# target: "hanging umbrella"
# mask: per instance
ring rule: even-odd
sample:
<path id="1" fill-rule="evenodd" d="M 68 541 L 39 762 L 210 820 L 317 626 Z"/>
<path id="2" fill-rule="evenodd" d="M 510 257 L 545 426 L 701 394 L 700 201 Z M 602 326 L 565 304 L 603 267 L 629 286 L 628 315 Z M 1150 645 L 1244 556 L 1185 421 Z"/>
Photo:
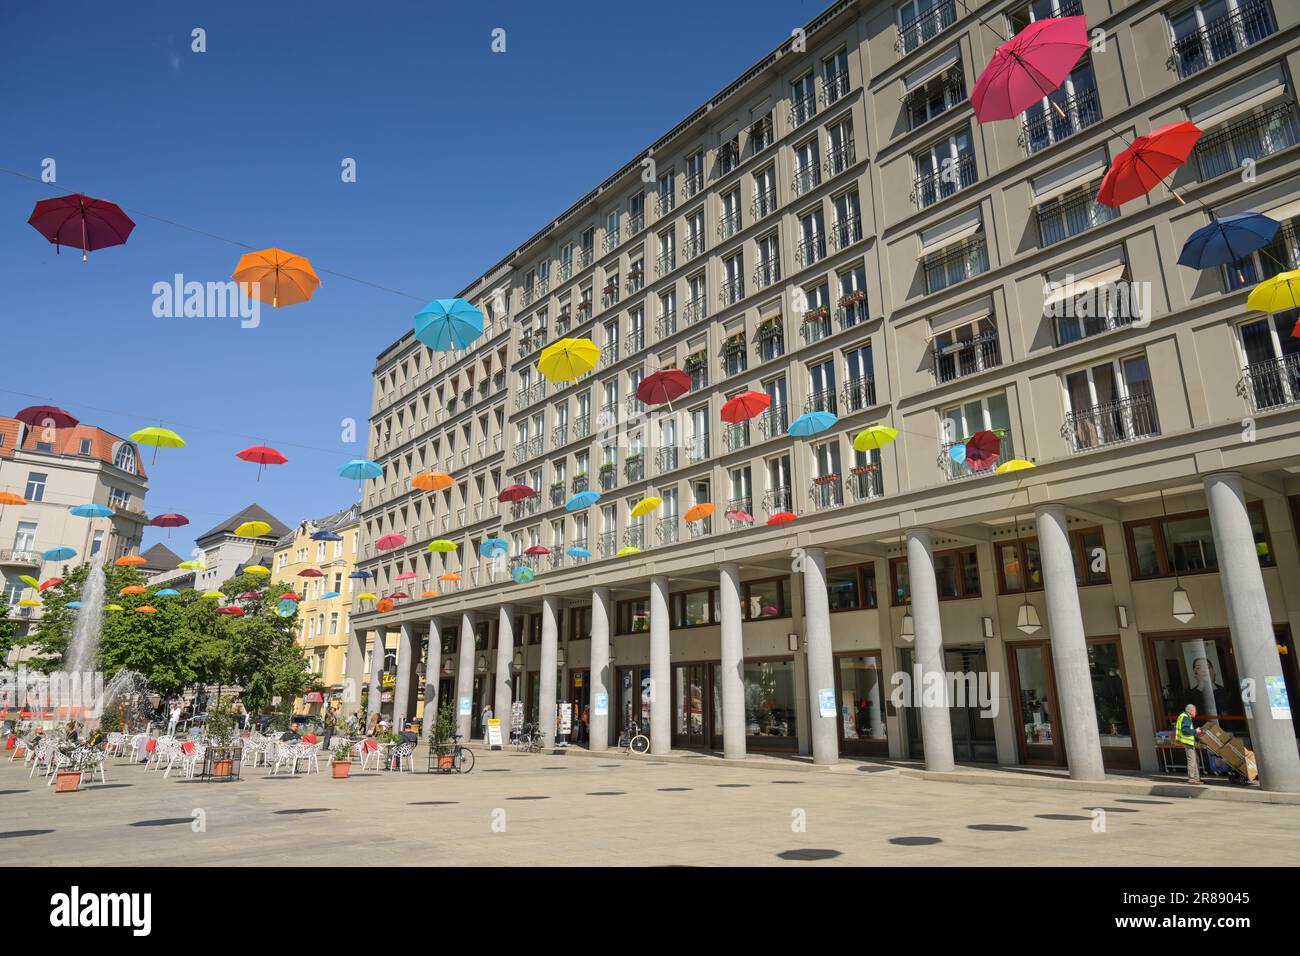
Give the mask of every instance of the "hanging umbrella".
<path id="1" fill-rule="evenodd" d="M 358 596 L 358 600 L 375 600 L 377 596 L 372 593 L 366 592 Z"/>
<path id="2" fill-rule="evenodd" d="M 498 495 L 498 499 L 503 502 L 510 502 L 525 499 L 537 495 L 537 491 L 526 485 L 517 484 L 506 487 Z"/>
<path id="3" fill-rule="evenodd" d="M 454 542 L 447 539 L 436 539 L 428 545 L 427 550 L 437 553 L 449 553 L 454 552 L 458 549 L 458 545 Z"/>
<path id="4" fill-rule="evenodd" d="M 382 612 L 392 611 L 395 605 L 392 599 L 385 597 L 376 601 L 375 610 Z"/>
<path id="5" fill-rule="evenodd" d="M 251 565 L 243 568 L 243 573 L 258 576 L 268 576 L 272 573 L 269 569 L 262 565 Z"/>
<path id="6" fill-rule="evenodd" d="M 399 575 L 393 580 L 400 582 L 400 581 L 413 580 L 417 578 L 417 574 L 414 572 L 405 572 Z"/>
<path id="7" fill-rule="evenodd" d="M 29 575 L 19 575 L 19 578 L 22 582 L 30 587 L 39 589 L 40 583 L 37 579 Z"/>
<path id="8" fill-rule="evenodd" d="M 966 463 L 967 455 L 967 446 L 963 443 L 956 443 L 948 447 L 947 453 L 950 459 L 958 465 L 962 465 Z"/>
<path id="9" fill-rule="evenodd" d="M 494 537 L 484 540 L 479 547 L 479 552 L 482 557 L 491 559 L 503 556 L 507 554 L 509 549 L 509 545 L 507 541 L 503 539 Z"/>
<path id="10" fill-rule="evenodd" d="M 18 411 L 14 417 L 18 420 L 34 428 L 51 429 L 61 429 L 72 428 L 79 424 L 79 420 L 61 408 L 45 405 L 25 407 Z"/>
<path id="11" fill-rule="evenodd" d="M 577 560 L 585 560 L 592 558 L 592 552 L 585 547 L 577 546 L 566 549 L 565 554 L 570 557 Z"/>
<path id="12" fill-rule="evenodd" d="M 52 243 L 56 245 L 56 253 L 63 246 L 82 249 L 84 262 L 89 252 L 125 243 L 135 225 L 117 204 L 77 193 L 66 196 L 36 202 L 28 222 Z"/>
<path id="13" fill-rule="evenodd" d="M 260 475 L 265 465 L 277 465 L 286 463 L 288 459 L 277 450 L 268 446 L 255 445 L 237 452 L 236 457 L 241 460 L 258 464 L 259 466 L 256 480 L 260 480 Z"/>
<path id="14" fill-rule="evenodd" d="M 966 443 L 966 462 L 973 471 L 980 471 L 989 469 L 997 460 L 1000 450 L 1000 438 L 995 432 L 984 430 L 975 433 Z"/>
<path id="15" fill-rule="evenodd" d="M 999 46 L 974 86 L 970 97 L 978 123 L 983 123 L 1016 117 L 1030 106 L 1057 90 L 1089 47 L 1085 18 L 1081 16 L 1042 19 L 1032 22 L 1013 37 Z M 1053 103 L 1058 115 L 1065 116 L 1059 106 Z"/>
<path id="16" fill-rule="evenodd" d="M 115 566 L 122 567 L 126 567 L 141 566 L 147 564 L 147 560 L 138 555 L 125 555 L 114 562 Z"/>
<path id="17" fill-rule="evenodd" d="M 335 598 L 340 597 L 340 592 L 335 591 L 331 591 L 322 595 L 321 598 L 323 600 Z"/>
<path id="18" fill-rule="evenodd" d="M 525 555 L 530 556 L 542 556 L 550 554 L 550 549 L 544 546 L 536 545 L 528 547 L 524 552 Z"/>
<path id="19" fill-rule="evenodd" d="M 242 593 L 237 596 L 236 600 L 259 600 L 262 596 L 259 591 L 248 591 Z"/>
<path id="20" fill-rule="evenodd" d="M 521 565 L 514 568 L 511 573 L 512 579 L 519 584 L 526 584 L 533 580 L 535 573 L 532 568 L 525 565 Z"/>
<path id="21" fill-rule="evenodd" d="M 752 514 L 742 509 L 730 509 L 724 513 L 724 517 L 734 522 L 743 523 L 752 523 L 754 519 Z"/>
<path id="22" fill-rule="evenodd" d="M 808 437 L 825 431 L 835 426 L 838 422 L 838 417 L 827 411 L 811 411 L 801 415 L 790 424 L 787 430 L 788 434 L 795 437 Z"/>
<path id="23" fill-rule="evenodd" d="M 716 506 L 712 503 L 705 502 L 696 504 L 687 510 L 684 517 L 686 522 L 693 523 L 704 519 L 712 515 L 716 511 Z"/>
<path id="24" fill-rule="evenodd" d="M 324 575 L 322 571 L 314 568 L 306 568 L 298 572 L 297 576 L 309 578 L 323 577 Z"/>
<path id="25" fill-rule="evenodd" d="M 368 580 L 371 576 L 370 572 L 362 570 L 358 570 L 349 574 L 349 578 L 351 579 Z"/>
<path id="26" fill-rule="evenodd" d="M 151 526 L 169 528 L 179 527 L 189 524 L 189 519 L 183 515 L 175 513 L 166 513 L 153 518 L 147 523 Z"/>
<path id="27" fill-rule="evenodd" d="M 153 446 L 155 450 L 152 460 L 156 462 L 158 448 L 181 448 L 186 444 L 182 437 L 172 430 L 160 427 L 147 427 L 130 434 L 131 439 L 139 444 Z"/>
<path id="28" fill-rule="evenodd" d="M 408 599 L 409 595 L 405 592 L 401 591 L 397 591 L 390 595 L 393 600 L 400 599 Z"/>
<path id="29" fill-rule="evenodd" d="M 415 337 L 433 351 L 448 352 L 466 348 L 483 334 L 484 320 L 481 312 L 463 299 L 441 299 L 432 301 L 414 316 Z"/>
<path id="30" fill-rule="evenodd" d="M 81 607 L 81 603 L 78 601 L 71 601 L 63 605 L 67 608 L 72 609 L 78 609 Z"/>
<path id="31" fill-rule="evenodd" d="M 143 586 L 137 585 L 132 585 L 120 588 L 119 593 L 124 595 L 131 594 L 138 594 L 145 593 L 147 589 Z"/>
<path id="32" fill-rule="evenodd" d="M 663 503 L 661 498 L 651 496 L 646 498 L 639 502 L 632 508 L 630 513 L 633 518 L 638 518 L 648 514 L 660 507 Z"/>
<path id="33" fill-rule="evenodd" d="M 452 487 L 454 480 L 449 474 L 437 471 L 419 473 L 413 476 L 410 481 L 413 488 L 426 491 L 439 491 Z"/>
<path id="34" fill-rule="evenodd" d="M 722 407 L 720 414 L 721 421 L 729 423 L 737 423 L 751 419 L 770 407 L 771 399 L 766 393 L 754 391 L 746 391 L 726 401 Z"/>
<path id="35" fill-rule="evenodd" d="M 139 606 L 134 609 L 137 613 L 146 613 L 150 614 L 157 613 L 157 609 L 155 607 L 146 604 L 146 605 Z"/>
<path id="36" fill-rule="evenodd" d="M 10 492 L 0 492 L 0 506 L 25 506 L 28 502 L 20 496 Z"/>
<path id="37" fill-rule="evenodd" d="M 1284 311 L 1300 306 L 1300 270 L 1291 270 L 1274 276 L 1259 283 L 1249 294 L 1246 305 L 1250 310 L 1272 313 Z"/>
<path id="38" fill-rule="evenodd" d="M 601 497 L 600 493 L 594 490 L 589 489 L 574 494 L 565 504 L 565 509 L 570 512 L 576 512 L 587 508 L 597 503 Z"/>
<path id="39" fill-rule="evenodd" d="M 65 579 L 57 577 L 48 579 L 40 584 L 38 590 L 43 591 L 58 584 L 63 582 Z"/>
<path id="40" fill-rule="evenodd" d="M 268 302 L 274 307 L 291 305 L 309 300 L 321 282 L 307 259 L 276 248 L 269 248 L 245 254 L 240 258 L 232 274 L 247 298 Z"/>
<path id="41" fill-rule="evenodd" d="M 339 542 L 343 540 L 343 537 L 332 531 L 318 531 L 311 534 L 311 539 L 317 541 Z"/>
<path id="42" fill-rule="evenodd" d="M 390 550 L 405 544 L 407 539 L 404 535 L 398 534 L 389 534 L 380 537 L 376 543 L 377 550 Z"/>
<path id="43" fill-rule="evenodd" d="M 1030 469 L 1036 467 L 1033 463 L 1023 459 L 1011 459 L 997 466 L 995 470 L 998 474 Z"/>
<path id="44" fill-rule="evenodd" d="M 656 371 L 647 376 L 639 383 L 635 393 L 637 399 L 648 405 L 668 404 L 690 391 L 692 382 L 691 378 L 685 371 L 673 368 Z"/>
<path id="45" fill-rule="evenodd" d="M 235 530 L 235 535 L 239 537 L 256 538 L 268 535 L 272 529 L 270 524 L 266 522 L 258 520 L 241 523 Z"/>
<path id="46" fill-rule="evenodd" d="M 74 516 L 86 518 L 94 518 L 111 517 L 113 513 L 112 509 L 104 505 L 92 503 L 90 504 L 84 504 L 71 507 L 68 511 Z"/>
<path id="47" fill-rule="evenodd" d="M 121 611 L 124 609 L 122 605 L 114 604 L 107 604 L 104 609 L 107 612 L 116 612 Z"/>
<path id="48" fill-rule="evenodd" d="M 892 427 L 881 425 L 872 425 L 864 429 L 855 436 L 852 447 L 856 451 L 866 451 L 877 450 L 897 439 L 898 431 Z"/>
<path id="49" fill-rule="evenodd" d="M 361 482 L 367 479 L 374 479 L 380 477 L 383 473 L 383 467 L 375 462 L 364 459 L 354 459 L 339 468 L 338 473 L 340 477 Z"/>
<path id="50" fill-rule="evenodd" d="M 27 607 L 37 607 L 41 606 L 41 601 L 34 599 L 26 598 L 18 601 L 18 606 Z"/>
<path id="51" fill-rule="evenodd" d="M 58 547 L 45 551 L 42 555 L 43 559 L 47 561 L 64 561 L 69 560 L 76 556 L 77 552 L 73 549 L 66 547 Z"/>
<path id="52" fill-rule="evenodd" d="M 616 557 L 632 556 L 641 552 L 640 548 L 633 546 L 625 546 L 617 550 Z"/>
<path id="53" fill-rule="evenodd" d="M 277 603 L 276 612 L 277 616 L 284 617 L 290 617 L 296 612 L 298 605 L 295 600 L 283 599 Z"/>
<path id="54" fill-rule="evenodd" d="M 420 593 L 422 599 L 429 599 L 436 598 L 440 596 L 439 592 L 433 591 L 424 591 Z"/>
<path id="55" fill-rule="evenodd" d="M 1204 269 L 1237 262 L 1272 242 L 1280 228 L 1279 222 L 1259 213 L 1248 212 L 1220 218 L 1211 213 L 1211 222 L 1195 231 L 1185 242 L 1178 259 L 1178 264 L 1197 269 Z"/>
<path id="56" fill-rule="evenodd" d="M 280 601 L 289 601 L 296 602 L 300 600 L 300 596 L 292 592 L 280 594 L 280 596 L 275 600 Z"/>
<path id="57" fill-rule="evenodd" d="M 537 363 L 538 370 L 548 380 L 558 383 L 574 381 L 595 368 L 599 360 L 601 352 L 599 347 L 588 338 L 562 338 L 543 349 Z"/>
<path id="58" fill-rule="evenodd" d="M 201 560 L 188 560 L 179 563 L 177 567 L 184 570 L 196 571 L 205 570 L 206 567 Z"/>
<path id="59" fill-rule="evenodd" d="M 454 572 L 446 572 L 439 575 L 438 580 L 458 582 L 463 580 L 461 576 Z"/>
<path id="60" fill-rule="evenodd" d="M 1181 121 L 1163 127 L 1149 134 L 1137 137 L 1132 144 L 1116 156 L 1103 178 L 1096 200 L 1109 207 L 1117 208 L 1125 202 L 1146 194 L 1185 162 L 1200 136 L 1202 131 L 1191 122 Z M 1171 188 L 1171 192 L 1181 204 L 1185 201 Z"/>
<path id="61" fill-rule="evenodd" d="M 766 524 L 770 526 L 780 525 L 792 522 L 798 517 L 790 511 L 782 511 L 773 514 L 767 519 Z"/>
<path id="62" fill-rule="evenodd" d="M 217 609 L 217 613 L 230 616 L 237 616 L 241 617 L 245 615 L 244 609 L 234 606 L 225 606 Z"/>
<path id="63" fill-rule="evenodd" d="M 155 597 L 164 597 L 179 596 L 180 592 L 178 590 L 170 588 L 165 588 L 155 592 Z"/>
<path id="64" fill-rule="evenodd" d="M 204 599 L 220 599 L 224 597 L 223 593 L 219 591 L 212 590 L 206 591 L 200 596 Z"/>

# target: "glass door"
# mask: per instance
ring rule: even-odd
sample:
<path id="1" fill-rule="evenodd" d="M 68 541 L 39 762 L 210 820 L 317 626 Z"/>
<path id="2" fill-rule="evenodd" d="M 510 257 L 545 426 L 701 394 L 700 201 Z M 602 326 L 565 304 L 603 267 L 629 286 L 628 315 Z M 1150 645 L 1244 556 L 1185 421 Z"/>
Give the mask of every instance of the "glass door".
<path id="1" fill-rule="evenodd" d="M 887 696 L 882 678 L 881 658 L 874 653 L 837 657 L 836 686 L 839 703 L 838 724 L 841 752 L 866 756 L 888 756 L 885 714 L 885 703 Z"/>
<path id="2" fill-rule="evenodd" d="M 1050 644 L 1046 641 L 1008 646 L 1020 759 L 1024 764 L 1064 766 L 1065 762 L 1050 664 Z"/>
<path id="3" fill-rule="evenodd" d="M 710 706 L 711 694 L 709 666 L 702 663 L 676 665 L 674 669 L 674 721 L 673 746 L 688 749 L 702 750 L 708 748 L 712 736 Z"/>

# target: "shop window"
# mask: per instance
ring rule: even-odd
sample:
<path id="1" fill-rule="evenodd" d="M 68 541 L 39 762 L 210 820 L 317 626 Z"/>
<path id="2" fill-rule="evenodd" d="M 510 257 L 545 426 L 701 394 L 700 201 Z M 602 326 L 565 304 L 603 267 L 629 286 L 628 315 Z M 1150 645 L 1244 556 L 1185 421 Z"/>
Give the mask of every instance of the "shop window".
<path id="1" fill-rule="evenodd" d="M 935 552 L 934 557 L 935 574 L 939 600 L 953 600 L 980 596 L 977 549 L 972 547 Z M 893 606 L 900 606 L 910 603 L 910 582 L 906 558 L 893 558 L 890 564 Z"/>
<path id="2" fill-rule="evenodd" d="M 745 661 L 743 674 L 746 730 L 747 736 L 793 738 L 797 735 L 797 713 L 795 691 L 796 685 L 794 663 L 790 658 L 767 661 Z"/>
<path id="3" fill-rule="evenodd" d="M 670 595 L 671 626 L 675 629 L 710 625 L 718 622 L 718 599 L 716 591 L 701 590 Z"/>
<path id="4" fill-rule="evenodd" d="M 648 599 L 619 602 L 617 606 L 617 623 L 618 633 L 623 634 L 648 632 L 650 628 L 650 612 Z"/>
<path id="5" fill-rule="evenodd" d="M 1225 636 L 1154 639 L 1150 642 L 1152 678 L 1156 682 L 1162 713 L 1157 719 L 1157 732 L 1170 731 L 1175 719 L 1189 703 L 1198 707 L 1197 722 L 1217 719 L 1224 728 L 1243 736 L 1248 733 L 1239 688 L 1239 683 L 1229 639 Z"/>
<path id="6" fill-rule="evenodd" d="M 831 611 L 876 608 L 877 600 L 874 563 L 865 565 L 828 569 L 827 574 L 828 605 Z"/>
<path id="7" fill-rule="evenodd" d="M 592 607 L 582 607 L 570 609 L 570 639 L 579 639 L 590 637 L 592 625 Z"/>
<path id="8" fill-rule="evenodd" d="M 883 744 L 887 742 L 885 708 L 888 692 L 882 673 L 881 659 L 875 655 L 855 655 L 837 657 L 840 694 L 841 739 L 845 741 L 859 741 Z"/>
<path id="9" fill-rule="evenodd" d="M 1006 594 L 1043 590 L 1040 560 L 1037 537 L 1022 537 L 1019 542 L 1013 541 L 1000 543 L 995 550 L 999 574 L 999 593 Z M 1076 584 L 1082 586 L 1108 584 L 1110 580 L 1102 530 L 1098 528 L 1072 530 L 1069 534 Z M 1027 577 L 1022 581 L 1022 568 Z"/>
<path id="10" fill-rule="evenodd" d="M 1208 510 L 1126 523 L 1125 529 L 1133 579 L 1159 578 L 1182 574 L 1213 572 L 1218 570 L 1217 556 Z M 1261 566 L 1273 566 L 1274 560 L 1261 502 L 1252 502 L 1247 507 L 1253 531 L 1256 551 Z"/>
<path id="11" fill-rule="evenodd" d="M 787 577 L 748 582 L 742 584 L 743 618 L 748 621 L 769 618 L 789 617 L 791 613 L 790 583 Z"/>

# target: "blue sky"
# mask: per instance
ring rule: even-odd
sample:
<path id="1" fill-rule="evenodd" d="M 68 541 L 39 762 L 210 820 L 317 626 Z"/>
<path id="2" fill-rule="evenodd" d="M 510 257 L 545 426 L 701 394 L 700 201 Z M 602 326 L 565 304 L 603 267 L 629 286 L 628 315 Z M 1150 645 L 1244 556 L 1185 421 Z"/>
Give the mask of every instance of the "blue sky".
<path id="1" fill-rule="evenodd" d="M 235 319 L 154 317 L 152 286 L 181 272 L 188 281 L 226 280 L 242 249 L 138 214 L 129 244 L 81 256 L 56 252 L 26 221 L 36 200 L 78 191 L 257 247 L 278 246 L 309 257 L 318 268 L 354 275 L 422 299 L 451 296 L 825 7 L 822 0 L 620 3 L 242 2 L 23 3 L 0 0 L 0 97 L 5 115 L 0 167 L 37 177 L 47 156 L 58 163 L 54 187 L 0 173 L 0 276 L 5 342 L 12 349 L 0 387 L 0 412 L 47 401 L 120 435 L 160 421 L 186 437 L 186 449 L 162 452 L 150 469 L 149 511 L 186 513 L 196 534 L 255 500 L 289 524 L 348 506 L 357 486 L 335 476 L 338 464 L 364 454 L 373 358 L 408 328 L 420 301 L 326 275 L 312 302 L 263 313 L 261 327 L 244 330 Z M 290 461 L 255 480 L 257 467 L 234 459 L 234 452 L 254 442 L 276 446 Z M 192 545 L 186 534 L 150 529 L 145 545 L 161 540 L 182 553 Z M 346 417 L 359 422 L 356 445 L 340 440 Z M 341 182 L 342 159 L 356 159 L 357 182 Z M 206 30 L 207 53 L 191 52 L 193 28 Z M 506 53 L 489 49 L 494 28 L 505 29 Z"/>

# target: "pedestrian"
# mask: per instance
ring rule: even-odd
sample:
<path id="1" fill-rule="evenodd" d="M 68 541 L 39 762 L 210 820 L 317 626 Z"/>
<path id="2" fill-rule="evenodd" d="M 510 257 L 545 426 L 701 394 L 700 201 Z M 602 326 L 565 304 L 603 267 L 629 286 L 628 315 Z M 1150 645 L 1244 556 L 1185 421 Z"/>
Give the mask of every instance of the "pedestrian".
<path id="1" fill-rule="evenodd" d="M 579 730 L 580 736 L 580 743 L 586 745 L 589 740 L 589 710 L 587 705 L 583 705 L 581 713 L 580 726 Z"/>
<path id="2" fill-rule="evenodd" d="M 370 715 L 368 726 L 366 732 L 366 737 L 373 737 L 377 736 L 380 730 L 380 716 L 378 712 L 375 712 Z"/>
<path id="3" fill-rule="evenodd" d="M 179 700 L 171 708 L 169 721 L 166 736 L 170 737 L 174 736 L 183 711 Z"/>
<path id="4" fill-rule="evenodd" d="M 487 740 L 488 728 L 489 723 L 494 717 L 494 713 L 492 703 L 486 703 L 482 710 L 480 722 L 481 724 L 481 732 L 483 739 Z"/>
<path id="5" fill-rule="evenodd" d="M 337 719 L 333 706 L 327 706 L 323 721 L 324 727 L 324 747 L 327 751 L 330 747 L 331 740 L 336 727 Z"/>
<path id="6" fill-rule="evenodd" d="M 1194 719 L 1198 713 L 1195 705 L 1189 703 L 1176 720 L 1174 729 L 1176 738 L 1179 744 L 1185 747 L 1187 766 L 1187 783 L 1193 785 L 1204 785 L 1199 774 L 1199 766 L 1196 750 L 1196 735 L 1200 733 L 1200 728 L 1194 727 Z"/>

